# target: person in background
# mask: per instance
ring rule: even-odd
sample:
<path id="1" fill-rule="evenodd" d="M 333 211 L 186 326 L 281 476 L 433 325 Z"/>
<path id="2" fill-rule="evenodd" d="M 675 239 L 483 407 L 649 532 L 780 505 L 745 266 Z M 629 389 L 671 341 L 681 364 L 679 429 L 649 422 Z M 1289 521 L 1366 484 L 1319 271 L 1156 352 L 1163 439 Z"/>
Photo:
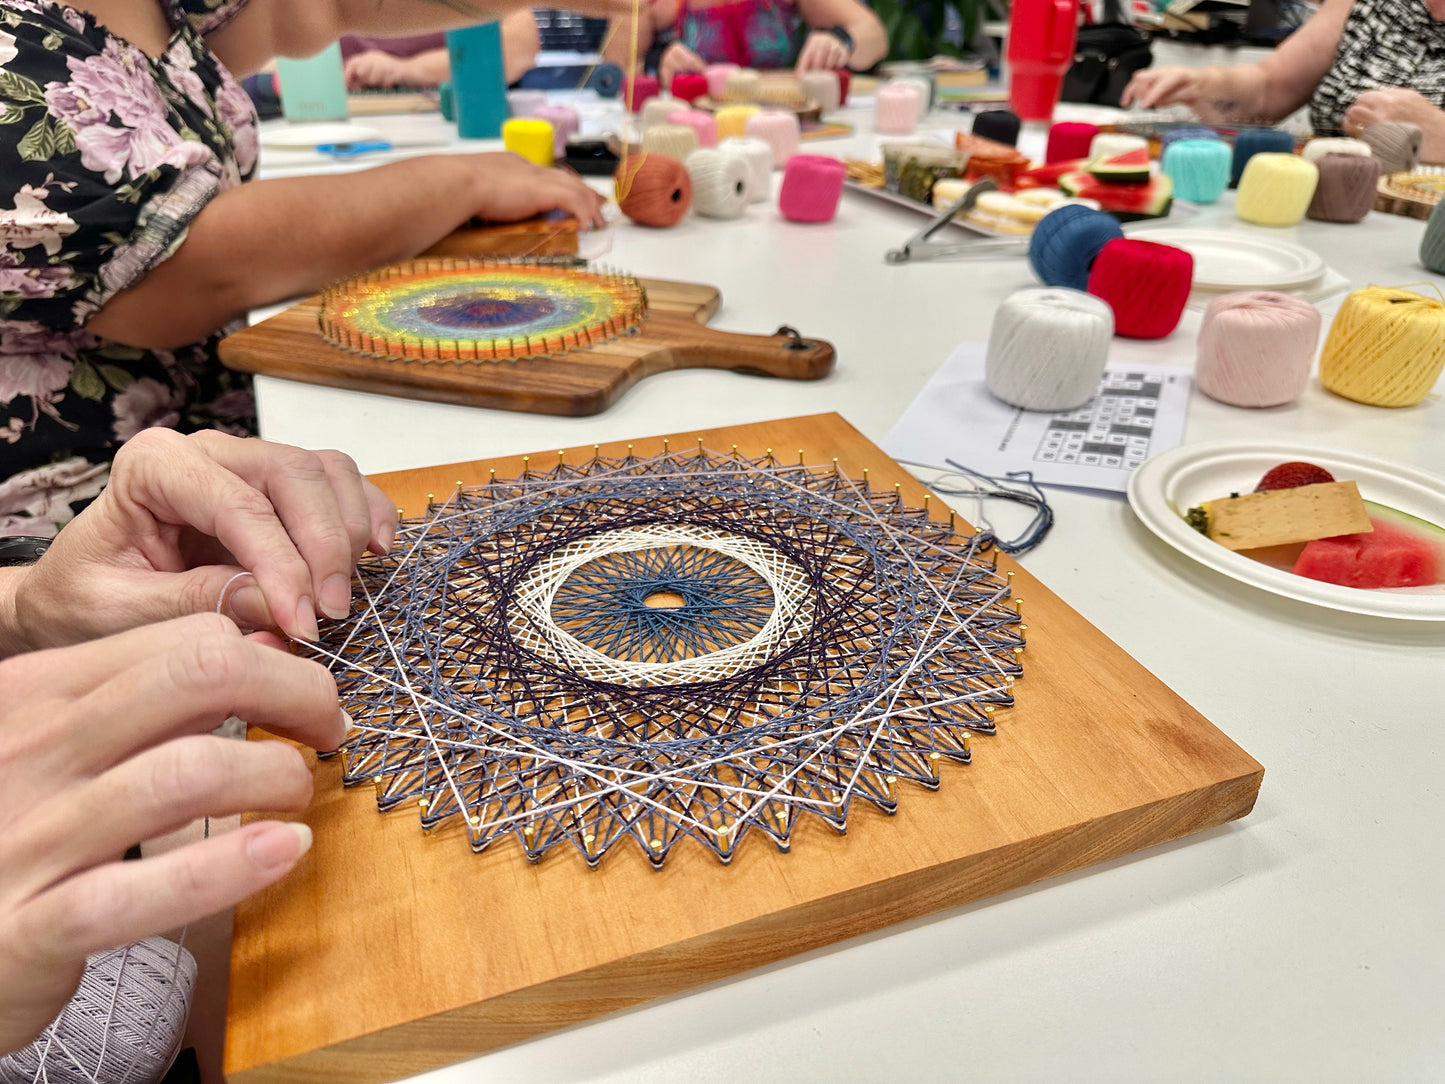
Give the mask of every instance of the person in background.
<path id="1" fill-rule="evenodd" d="M 1122 103 L 1150 109 L 1179 103 L 1190 107 L 1206 122 L 1274 123 L 1307 104 L 1315 133 L 1357 136 L 1372 123 L 1389 120 L 1417 124 L 1424 133 L 1422 161 L 1445 164 L 1445 0 L 1325 0 L 1319 11 L 1260 63 L 1230 67 L 1186 68 L 1174 67 L 1152 68 L 1137 72 L 1124 92 Z"/>
<path id="2" fill-rule="evenodd" d="M 363 552 L 385 553 L 394 541 L 396 510 L 346 456 L 208 433 L 189 436 L 152 428 L 120 448 L 109 486 L 33 565 L 0 570 L 0 1055 L 24 1047 L 54 1018 L 76 990 L 87 956 L 185 925 L 225 908 L 285 875 L 305 854 L 311 839 L 308 827 L 268 818 L 137 861 L 120 861 L 130 845 L 160 837 L 197 819 L 255 811 L 300 812 L 312 796 L 312 776 L 299 750 L 284 742 L 237 741 L 209 734 L 232 714 L 322 751 L 336 748 L 350 727 L 330 674 L 319 663 L 291 655 L 276 632 L 316 639 L 315 598 L 328 613 L 347 612 L 351 569 Z"/>
<path id="3" fill-rule="evenodd" d="M 474 217 L 507 222 L 560 208 L 586 226 L 601 225 L 601 198 L 574 175 L 535 166 L 512 154 L 432 155 L 347 174 L 254 181 L 259 143 L 254 108 L 235 76 L 257 71 L 277 55 L 310 56 L 345 32 L 407 34 L 467 24 L 486 14 L 459 0 L 441 4 L 421 0 L 167 0 L 0 0 L 0 109 L 8 123 L 0 127 L 0 534 L 51 535 L 103 487 L 114 449 L 146 427 L 255 432 L 250 378 L 220 366 L 216 344 L 250 309 L 315 291 L 331 281 L 416 255 Z"/>
<path id="4" fill-rule="evenodd" d="M 640 25 L 634 29 L 630 18 L 617 18 L 604 56 L 626 68 L 631 55 L 633 32 L 637 37 L 637 56 L 647 70 L 656 70 L 664 88 L 678 72 L 702 71 L 708 63 L 730 62 L 757 69 L 795 68 L 800 71 L 845 68 L 867 71 L 886 56 L 889 42 L 882 24 L 873 12 L 856 0 L 655 0 L 642 8 Z"/>
<path id="5" fill-rule="evenodd" d="M 444 33 L 434 33 L 403 38 L 344 36 L 341 40 L 347 84 L 351 90 L 406 88 L 431 89 L 450 79 L 449 57 Z M 513 12 L 500 20 L 505 75 L 508 85 L 514 84 L 534 66 L 540 45 L 537 23 L 529 9 Z"/>

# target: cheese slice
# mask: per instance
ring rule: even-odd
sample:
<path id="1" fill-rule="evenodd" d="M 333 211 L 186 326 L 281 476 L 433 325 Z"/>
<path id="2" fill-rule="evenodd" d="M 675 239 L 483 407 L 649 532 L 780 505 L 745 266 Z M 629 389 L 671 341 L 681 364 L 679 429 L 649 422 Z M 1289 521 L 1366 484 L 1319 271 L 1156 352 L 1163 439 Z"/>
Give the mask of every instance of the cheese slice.
<path id="1" fill-rule="evenodd" d="M 1372 528 L 1367 511 L 1354 481 L 1342 481 L 1248 494 L 1205 502 L 1202 506 L 1207 516 L 1205 535 L 1232 550 L 1239 550 L 1301 542 L 1347 534 L 1371 532 Z"/>

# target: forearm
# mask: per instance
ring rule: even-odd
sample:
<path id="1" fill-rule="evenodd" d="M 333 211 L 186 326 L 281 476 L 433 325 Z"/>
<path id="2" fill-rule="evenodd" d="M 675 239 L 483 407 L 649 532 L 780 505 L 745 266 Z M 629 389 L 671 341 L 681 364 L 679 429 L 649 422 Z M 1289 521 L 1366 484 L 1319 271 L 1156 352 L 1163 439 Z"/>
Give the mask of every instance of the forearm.
<path id="1" fill-rule="evenodd" d="M 613 17 L 610 21 L 602 53 L 604 59 L 621 67 L 625 72 L 629 72 L 629 65 L 635 63 L 637 71 L 642 71 L 649 51 L 655 40 L 655 33 L 650 12 L 644 3 L 640 9 L 636 23 L 631 14 Z M 632 49 L 634 35 L 636 39 L 636 52 L 634 57 Z"/>
<path id="2" fill-rule="evenodd" d="M 0 568 L 0 659 L 23 652 L 29 649 L 20 629 L 17 602 L 18 590 L 28 571 L 26 567 Z"/>
<path id="3" fill-rule="evenodd" d="M 852 20 L 844 24 L 854 43 L 849 65 L 852 70 L 866 71 L 872 68 L 886 56 L 888 49 L 887 34 L 881 22 L 871 11 L 863 11 Z"/>

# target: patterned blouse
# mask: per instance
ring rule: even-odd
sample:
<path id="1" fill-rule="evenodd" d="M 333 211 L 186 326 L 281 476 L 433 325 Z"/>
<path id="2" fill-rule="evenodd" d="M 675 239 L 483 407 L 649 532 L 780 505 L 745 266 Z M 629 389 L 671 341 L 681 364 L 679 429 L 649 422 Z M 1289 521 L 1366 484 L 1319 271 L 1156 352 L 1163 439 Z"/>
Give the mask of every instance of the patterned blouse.
<path id="1" fill-rule="evenodd" d="M 802 24 L 792 0 L 732 0 L 707 7 L 691 8 L 684 0 L 680 4 L 675 30 L 680 41 L 706 61 L 713 63 L 730 62 L 753 68 L 773 69 L 791 66 L 797 52 Z"/>
<path id="2" fill-rule="evenodd" d="M 1439 107 L 1445 108 L 1445 21 L 1434 20 L 1422 0 L 1355 0 L 1341 35 L 1334 63 L 1318 86 L 1310 103 L 1311 124 L 1317 132 L 1340 132 L 1345 112 L 1363 90 L 1402 87 L 1414 89 Z"/>
<path id="3" fill-rule="evenodd" d="M 204 39 L 237 13 L 247 0 L 160 0 L 174 29 L 166 53 L 156 60 L 99 26 L 93 17 L 51 0 L 0 0 L 0 293 L 0 534 L 50 535 L 103 487 L 116 446 L 144 428 L 158 424 L 188 431 L 212 427 L 243 434 L 255 430 L 249 380 L 222 368 L 215 357 L 221 330 L 205 341 L 175 351 L 143 350 L 99 339 L 85 331 L 86 322 L 116 294 L 138 282 L 184 240 L 189 222 L 217 194 L 248 179 L 255 169 L 258 141 L 254 110 L 247 95 L 208 48 Z"/>

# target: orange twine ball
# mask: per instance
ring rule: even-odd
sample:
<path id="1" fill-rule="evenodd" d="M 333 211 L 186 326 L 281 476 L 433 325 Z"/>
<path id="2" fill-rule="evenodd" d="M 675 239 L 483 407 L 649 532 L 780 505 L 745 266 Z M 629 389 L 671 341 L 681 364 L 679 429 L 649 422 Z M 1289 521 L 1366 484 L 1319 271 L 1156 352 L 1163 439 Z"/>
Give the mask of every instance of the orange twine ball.
<path id="1" fill-rule="evenodd" d="M 615 193 L 620 209 L 632 220 L 640 225 L 657 228 L 674 226 L 685 216 L 692 202 L 692 185 L 690 177 L 682 162 L 664 155 L 643 153 L 628 156 L 618 169 L 615 179 Z"/>

